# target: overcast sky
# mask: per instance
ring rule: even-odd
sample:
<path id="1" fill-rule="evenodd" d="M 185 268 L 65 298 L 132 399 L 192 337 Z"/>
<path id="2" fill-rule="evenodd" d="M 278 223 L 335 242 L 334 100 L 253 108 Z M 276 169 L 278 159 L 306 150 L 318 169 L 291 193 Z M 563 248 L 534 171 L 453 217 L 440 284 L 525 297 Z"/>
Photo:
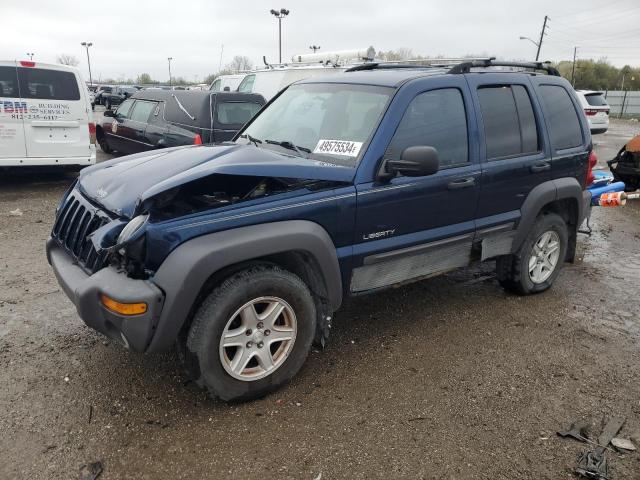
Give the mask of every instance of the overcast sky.
<path id="1" fill-rule="evenodd" d="M 518 0 L 449 1 L 410 0 L 390 2 L 367 0 L 278 0 L 274 3 L 262 0 L 152 0 L 94 2 L 85 0 L 0 0 L 2 21 L 0 59 L 26 59 L 26 52 L 34 52 L 36 61 L 55 62 L 57 55 L 64 53 L 77 56 L 84 75 L 88 77 L 86 55 L 80 41 L 94 42 L 90 52 L 94 81 L 107 78 L 134 78 L 145 71 L 161 81 L 168 78 L 167 57 L 173 57 L 172 74 L 193 81 L 218 70 L 222 43 L 224 47 L 222 64 L 229 62 L 234 55 L 246 55 L 256 64 L 261 64 L 263 55 L 273 62 L 278 60 L 277 19 L 268 13 L 271 8 L 288 8 L 291 13 L 283 22 L 283 61 L 296 53 L 308 53 L 310 44 L 320 45 L 323 51 L 368 47 L 383 51 L 405 47 L 425 56 L 495 55 L 507 59 L 534 59 L 536 46 L 518 36 L 528 36 L 537 42 L 545 13 L 551 18 L 540 56 L 541 60 L 572 59 L 574 45 L 579 47 L 578 58 L 598 58 L 606 56 L 615 65 L 640 65 L 640 2 L 636 0 L 551 0 L 522 1 Z"/>

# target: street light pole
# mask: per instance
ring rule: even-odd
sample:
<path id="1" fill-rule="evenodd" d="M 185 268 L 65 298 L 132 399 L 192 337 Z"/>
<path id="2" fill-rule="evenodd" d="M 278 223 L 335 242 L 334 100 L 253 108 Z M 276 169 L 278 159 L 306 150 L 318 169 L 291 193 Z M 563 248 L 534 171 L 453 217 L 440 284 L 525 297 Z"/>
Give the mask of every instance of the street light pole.
<path id="1" fill-rule="evenodd" d="M 82 42 L 81 45 L 85 47 L 87 56 L 88 65 L 90 80 L 90 85 L 93 85 L 92 78 L 91 67 L 90 62 L 89 49 L 92 45 L 92 43 L 90 42 Z"/>
<path id="2" fill-rule="evenodd" d="M 169 74 L 169 86 L 172 87 L 172 83 L 171 66 L 171 62 L 173 58 L 172 57 L 168 57 L 167 60 L 168 60 Z"/>
<path id="3" fill-rule="evenodd" d="M 321 48 L 320 46 L 313 45 L 312 44 L 309 48 L 313 50 L 313 53 L 317 53 L 315 52 Z"/>
<path id="4" fill-rule="evenodd" d="M 282 64 L 282 45 L 281 24 L 282 18 L 286 17 L 290 12 L 289 10 L 283 8 L 278 11 L 273 9 L 269 12 L 273 15 L 278 19 L 278 23 L 279 29 L 278 27 L 279 39 L 279 63 Z"/>
<path id="5" fill-rule="evenodd" d="M 29 52 L 25 53 L 29 56 L 31 61 L 33 60 L 34 53 L 27 53 Z"/>
<path id="6" fill-rule="evenodd" d="M 545 14 L 544 21 L 540 36 L 540 39 L 537 46 L 538 46 L 535 61 L 536 59 L 536 63 L 539 59 L 539 58 L 541 47 L 547 26 L 547 22 L 550 18 L 546 15 Z"/>

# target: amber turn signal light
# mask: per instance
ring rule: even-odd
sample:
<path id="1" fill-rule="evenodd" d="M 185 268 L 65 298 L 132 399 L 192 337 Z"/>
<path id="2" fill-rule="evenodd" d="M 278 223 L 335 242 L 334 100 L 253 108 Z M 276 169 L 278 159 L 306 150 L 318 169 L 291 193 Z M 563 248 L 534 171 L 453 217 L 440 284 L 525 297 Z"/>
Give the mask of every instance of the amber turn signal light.
<path id="1" fill-rule="evenodd" d="M 147 304 L 143 302 L 137 303 L 121 303 L 114 300 L 103 294 L 102 293 L 101 298 L 102 304 L 109 310 L 116 313 L 123 315 L 137 315 L 142 314 L 147 312 Z"/>

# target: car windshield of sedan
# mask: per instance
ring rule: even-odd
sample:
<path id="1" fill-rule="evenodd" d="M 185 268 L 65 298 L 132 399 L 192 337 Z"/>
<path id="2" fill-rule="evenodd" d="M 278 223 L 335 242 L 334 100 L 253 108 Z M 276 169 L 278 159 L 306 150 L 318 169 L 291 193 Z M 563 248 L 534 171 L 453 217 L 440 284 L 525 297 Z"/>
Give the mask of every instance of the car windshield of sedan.
<path id="1" fill-rule="evenodd" d="M 267 107 L 238 137 L 236 143 L 249 144 L 315 160 L 320 160 L 344 166 L 356 167 L 393 93 L 393 89 L 386 87 L 347 84 L 317 83 L 293 85 L 284 92 Z"/>

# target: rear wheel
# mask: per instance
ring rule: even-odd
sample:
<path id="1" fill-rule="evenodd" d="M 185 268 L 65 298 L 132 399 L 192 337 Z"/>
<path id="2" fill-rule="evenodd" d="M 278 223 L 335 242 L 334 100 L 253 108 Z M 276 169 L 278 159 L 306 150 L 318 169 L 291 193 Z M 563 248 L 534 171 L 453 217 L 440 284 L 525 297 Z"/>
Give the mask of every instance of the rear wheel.
<path id="1" fill-rule="evenodd" d="M 196 376 L 197 383 L 207 389 L 212 395 L 228 401 L 242 401 L 258 398 L 287 383 L 299 371 L 307 356 L 315 333 L 316 314 L 314 301 L 309 290 L 298 276 L 271 265 L 252 267 L 232 275 L 209 294 L 196 313 L 186 340 L 186 348 L 182 357 L 190 374 Z"/>
<path id="2" fill-rule="evenodd" d="M 97 140 L 100 147 L 103 152 L 108 154 L 113 152 L 113 150 L 108 144 L 106 137 L 102 131 L 100 129 L 100 133 L 97 132 Z"/>
<path id="3" fill-rule="evenodd" d="M 499 282 L 506 290 L 523 295 L 542 292 L 549 289 L 559 274 L 565 259 L 568 245 L 568 235 L 567 226 L 563 218 L 556 214 L 550 213 L 539 216 L 529 234 L 516 254 L 500 257 L 497 261 L 497 273 Z"/>

